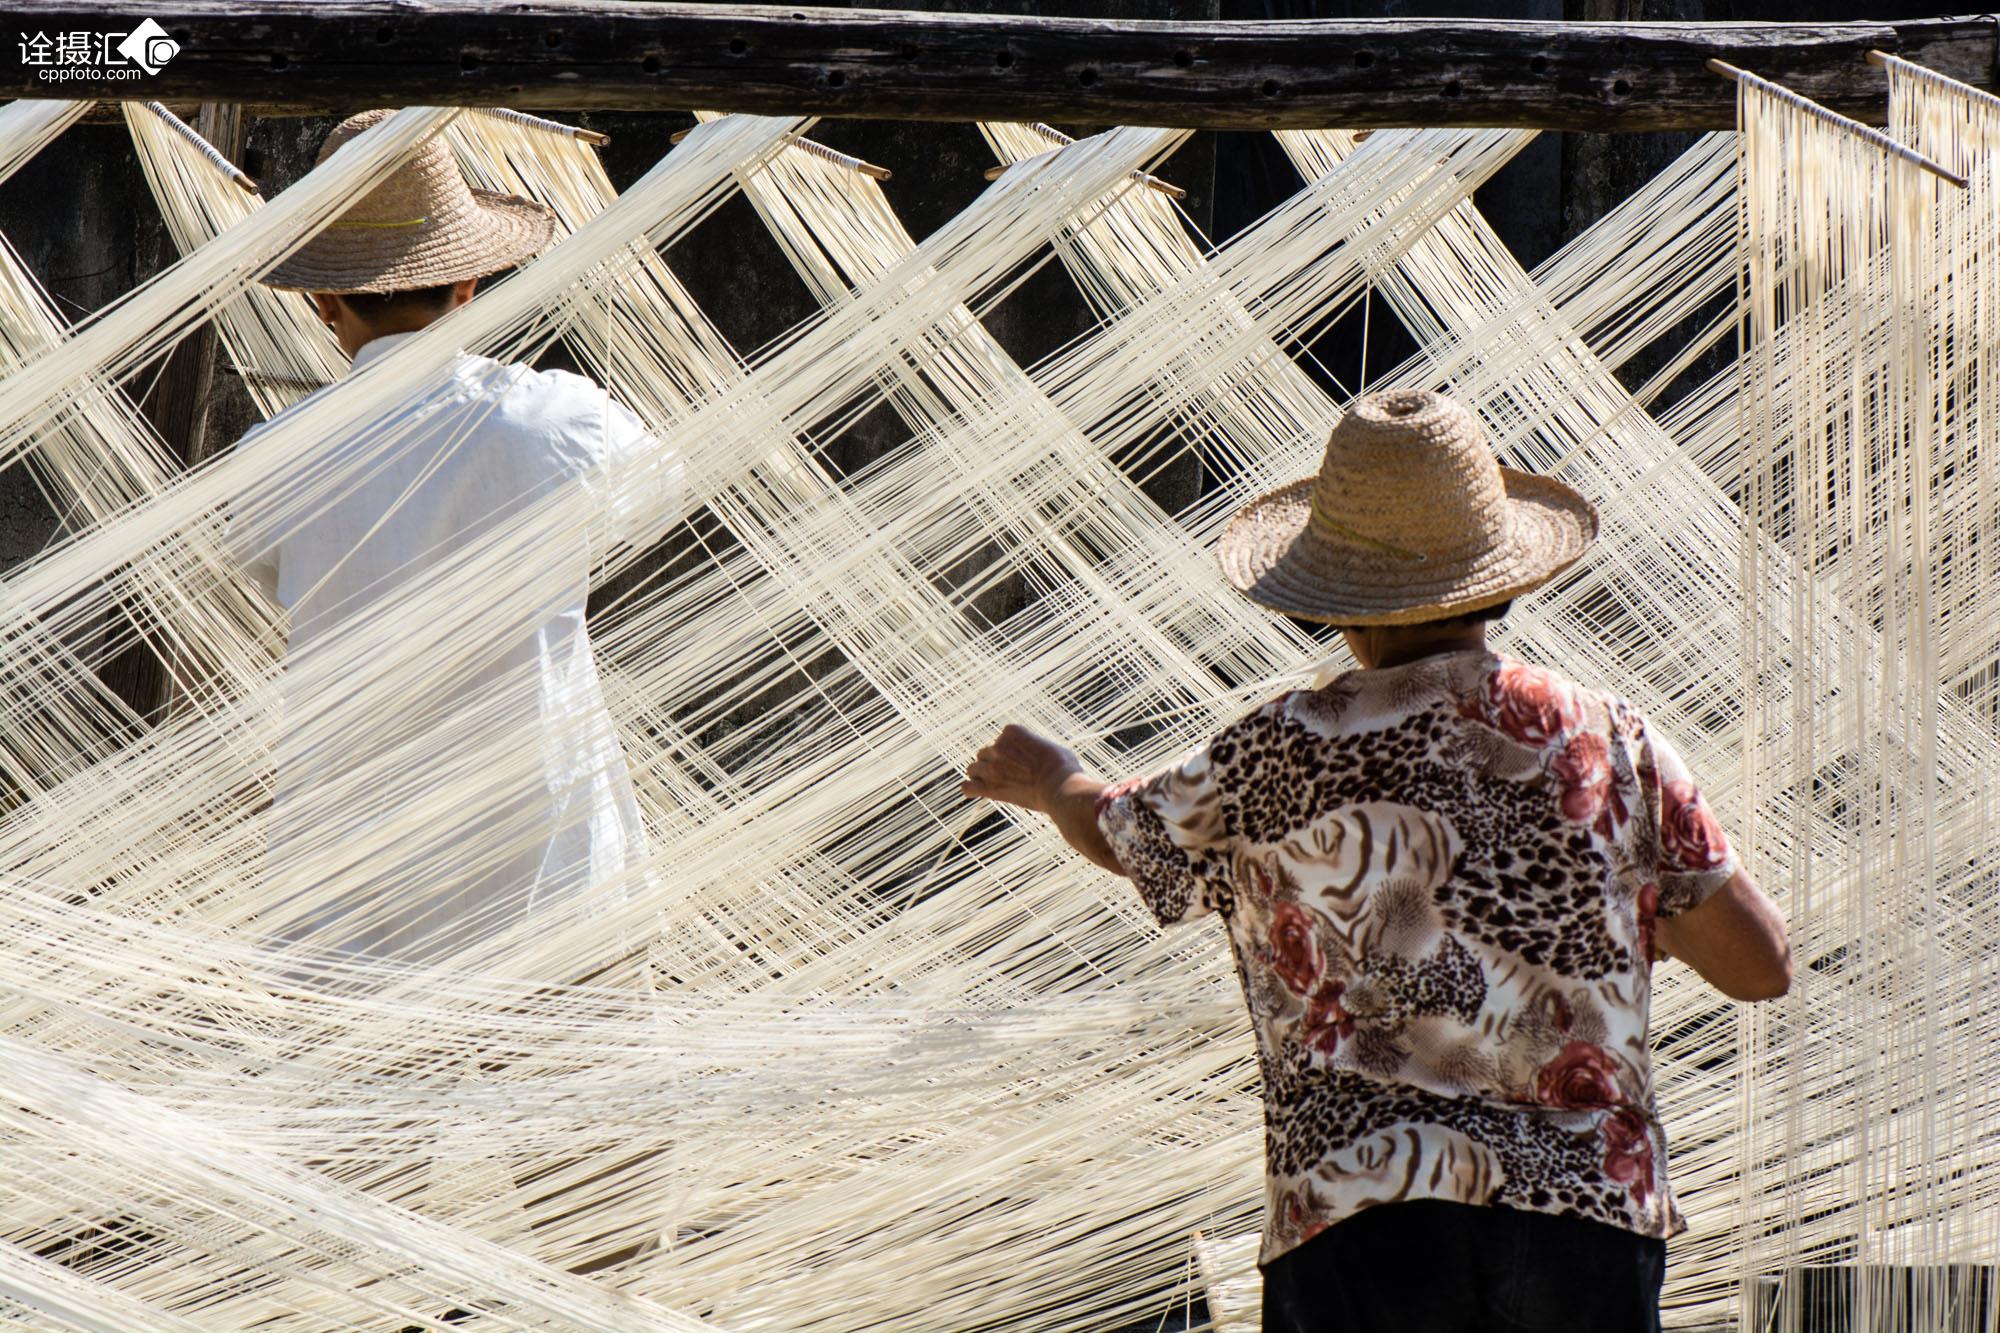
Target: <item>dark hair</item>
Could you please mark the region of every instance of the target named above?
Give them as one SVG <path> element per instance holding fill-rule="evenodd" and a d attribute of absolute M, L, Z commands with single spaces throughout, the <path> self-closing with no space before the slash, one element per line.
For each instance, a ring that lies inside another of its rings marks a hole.
<path fill-rule="evenodd" d="M 369 323 L 376 323 L 393 316 L 440 311 L 446 307 L 456 284 L 448 284 L 380 293 L 339 293 L 335 298 L 350 308 L 356 316 Z"/>
<path fill-rule="evenodd" d="M 1476 623 L 1487 623 L 1499 621 L 1509 613 L 1514 600 L 1510 598 L 1499 603 L 1450 616 L 1388 627 L 1403 629 L 1434 628 L 1457 626 L 1469 626 Z M 1294 623 L 1303 625 L 1299 618 L 1293 617 Z M 1340 629 L 1355 628 L 1347 626 L 1336 626 Z"/>
<path fill-rule="evenodd" d="M 1452 616 L 1420 623 L 1431 625 L 1441 625 L 1470 624 L 1486 622 L 1495 622 L 1504 618 L 1511 610 L 1514 599 L 1510 598 L 1505 601 Z"/>

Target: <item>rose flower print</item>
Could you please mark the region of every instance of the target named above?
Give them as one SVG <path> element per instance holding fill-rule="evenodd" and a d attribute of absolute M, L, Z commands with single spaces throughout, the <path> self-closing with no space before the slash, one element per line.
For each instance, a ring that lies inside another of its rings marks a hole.
<path fill-rule="evenodd" d="M 1316 1055 L 1330 1060 L 1336 1053 L 1340 1044 L 1354 1035 L 1355 1021 L 1341 1004 L 1346 988 L 1346 982 L 1337 979 L 1325 982 L 1310 997 L 1300 1039 Z"/>
<path fill-rule="evenodd" d="M 1663 849 L 1676 864 L 1690 871 L 1708 870 L 1722 865 L 1728 859 L 1729 849 L 1724 834 L 1700 793 L 1691 782 L 1676 781 L 1667 784 L 1662 793 L 1661 841 Z"/>
<path fill-rule="evenodd" d="M 1625 803 L 1618 790 L 1611 765 L 1608 741 L 1597 732 L 1585 732 L 1572 737 L 1547 769 L 1558 785 L 1560 807 L 1564 818 L 1574 823 L 1595 825 L 1596 831 L 1609 840 L 1614 840 L 1627 815 Z"/>
<path fill-rule="evenodd" d="M 1465 712 L 1531 749 L 1540 749 L 1578 728 L 1582 721 L 1582 709 L 1571 687 L 1554 673 L 1509 659 L 1490 675 L 1484 697 L 1468 701 Z"/>
<path fill-rule="evenodd" d="M 1274 972 L 1293 994 L 1303 997 L 1309 995 L 1320 978 L 1322 964 L 1310 912 L 1294 903 L 1280 901 L 1274 906 L 1269 935 L 1268 960 Z"/>
<path fill-rule="evenodd" d="M 1593 1109 L 1611 1106 L 1624 1100 L 1616 1081 L 1616 1066 L 1611 1056 L 1597 1045 L 1581 1041 L 1572 1041 L 1536 1073 L 1536 1100 L 1545 1105 L 1568 1110 Z"/>
<path fill-rule="evenodd" d="M 1598 1131 L 1605 1146 L 1604 1170 L 1607 1177 L 1615 1182 L 1626 1185 L 1635 1202 L 1643 1206 L 1654 1185 L 1653 1150 L 1646 1117 L 1633 1107 L 1620 1107 L 1605 1118 Z"/>

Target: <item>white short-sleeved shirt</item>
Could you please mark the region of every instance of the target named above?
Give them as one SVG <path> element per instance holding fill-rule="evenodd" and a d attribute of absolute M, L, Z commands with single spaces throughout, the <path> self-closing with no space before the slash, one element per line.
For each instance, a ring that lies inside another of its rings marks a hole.
<path fill-rule="evenodd" d="M 424 395 L 371 425 L 355 446 L 376 456 L 343 460 L 337 447 L 321 466 L 340 482 L 286 519 L 242 501 L 230 516 L 230 547 L 290 617 L 264 870 L 278 903 L 262 919 L 268 935 L 408 961 L 434 961 L 546 909 L 600 909 L 606 885 L 643 858 L 647 842 L 618 734 L 606 707 L 584 617 L 591 568 L 609 540 L 645 541 L 670 521 L 681 468 L 638 418 L 589 379 L 459 353 Z M 395 333 L 368 341 L 354 358 L 356 371 L 412 335 Z M 358 679 L 372 692 L 370 708 L 340 710 L 340 693 Z M 469 565 L 468 554 L 497 539 L 504 556 Z M 409 443 L 386 451 L 367 443 L 402 429 Z M 251 447 L 269 422 L 247 433 L 237 448 Z"/>

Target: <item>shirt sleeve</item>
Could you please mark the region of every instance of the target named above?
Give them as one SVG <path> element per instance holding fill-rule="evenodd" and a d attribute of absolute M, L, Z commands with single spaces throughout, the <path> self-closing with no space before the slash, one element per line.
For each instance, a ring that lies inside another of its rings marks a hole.
<path fill-rule="evenodd" d="M 219 540 L 224 555 L 240 567 L 247 577 L 270 601 L 277 601 L 279 588 L 279 555 L 277 542 L 258 541 L 239 503 L 225 506 L 219 532 Z M 232 449 L 240 449 L 270 424 L 266 421 L 254 424 L 238 439 Z"/>
<path fill-rule="evenodd" d="M 276 603 L 279 599 L 280 584 L 277 547 L 272 546 L 253 553 L 243 554 L 231 550 L 247 578 L 263 595 L 269 602 Z M 225 530 L 225 544 L 229 541 Z"/>
<path fill-rule="evenodd" d="M 595 467 L 587 481 L 604 513 L 604 535 L 609 545 L 622 543 L 643 548 L 659 540 L 682 519 L 678 498 L 685 485 L 685 471 L 678 450 L 658 439 L 638 415 L 606 395 Z"/>
<path fill-rule="evenodd" d="M 1660 890 L 1658 915 L 1663 918 L 1677 915 L 1703 903 L 1737 873 L 1740 864 L 1720 825 L 1677 751 L 1662 733 L 1648 725 L 1641 772 L 1656 834 L 1655 864 Z"/>
<path fill-rule="evenodd" d="M 1237 839 L 1230 830 L 1212 751 L 1215 739 L 1193 750 L 1158 774 L 1114 784 L 1099 796 L 1097 821 L 1113 852 L 1153 916 L 1165 927 L 1219 910 L 1226 914 L 1231 907 L 1230 868 Z"/>

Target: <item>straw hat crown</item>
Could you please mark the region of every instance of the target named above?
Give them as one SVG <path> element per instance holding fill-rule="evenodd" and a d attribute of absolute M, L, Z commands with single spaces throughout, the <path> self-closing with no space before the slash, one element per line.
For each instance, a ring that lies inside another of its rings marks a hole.
<path fill-rule="evenodd" d="M 495 273 L 521 263 L 548 245 L 556 221 L 550 209 L 526 198 L 468 187 L 442 136 L 434 135 L 416 148 L 393 173 L 262 280 L 280 289 L 341 293 L 387 292 L 437 286 Z M 373 109 L 347 118 L 326 138 L 317 157 L 322 164 L 342 144 L 393 114 L 389 109 Z"/>
<path fill-rule="evenodd" d="M 1358 399 L 1331 433 L 1319 476 L 1272 492 L 1246 507 L 1223 534 L 1218 553 L 1227 578 L 1254 601 L 1289 614 L 1345 625 L 1403 624 L 1450 617 L 1504 601 L 1543 583 L 1581 555 L 1596 534 L 1596 512 L 1582 496 L 1557 481 L 1499 466 L 1476 417 L 1444 394 L 1406 389 Z"/>

